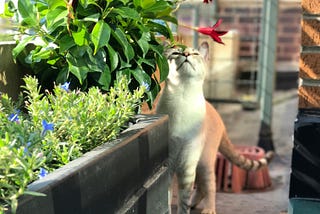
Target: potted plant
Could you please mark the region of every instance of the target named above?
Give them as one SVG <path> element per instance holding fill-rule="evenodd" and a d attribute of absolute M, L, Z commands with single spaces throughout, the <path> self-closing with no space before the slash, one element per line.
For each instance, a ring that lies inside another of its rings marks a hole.
<path fill-rule="evenodd" d="M 40 87 L 36 78 L 30 77 L 24 77 L 25 85 L 26 103 L 22 106 L 26 109 L 18 108 L 19 103 L 14 103 L 5 93 L 0 96 L 0 197 L 0 214 L 7 210 L 12 213 L 102 213 L 106 210 L 113 212 L 125 209 L 134 210 L 138 207 L 145 210 L 158 204 L 163 211 L 168 210 L 167 195 L 163 190 L 167 188 L 166 169 L 163 164 L 167 157 L 167 136 L 166 118 L 154 117 L 148 117 L 147 121 L 132 124 L 126 131 L 119 136 L 124 127 L 128 127 L 128 119 L 132 119 L 144 93 L 145 87 L 130 93 L 127 78 L 119 78 L 107 94 L 102 92 L 96 87 L 91 87 L 86 93 L 79 90 L 70 90 L 67 83 L 53 87 L 53 92 L 40 93 Z M 131 198 L 140 199 L 132 202 Z M 147 203 L 143 198 L 149 198 Z"/>
<path fill-rule="evenodd" d="M 14 18 L 19 34 L 16 36 L 18 43 L 13 52 L 13 57 L 28 67 L 38 78 L 43 88 L 52 89 L 54 82 L 59 83 L 70 82 L 70 88 L 80 88 L 84 91 L 92 86 L 97 86 L 104 91 L 108 91 L 118 76 L 126 75 L 131 79 L 129 88 L 134 91 L 139 85 L 147 85 L 146 99 L 150 105 L 160 90 L 159 83 L 166 78 L 168 70 L 167 62 L 163 55 L 163 43 L 156 38 L 160 34 L 173 41 L 172 33 L 166 22 L 176 23 L 176 19 L 171 14 L 175 8 L 177 1 L 159 0 L 137 0 L 133 1 L 123 0 L 109 0 L 105 1 L 89 0 L 84 1 L 80 0 L 58 1 L 47 0 L 41 1 L 25 1 L 19 0 L 6 2 L 4 16 Z M 157 68 L 159 72 L 159 79 L 154 74 Z"/>
<path fill-rule="evenodd" d="M 96 146 L 95 143 L 102 143 L 116 136 L 137 112 L 137 100 L 146 100 L 151 104 L 159 91 L 159 83 L 165 79 L 168 71 L 166 59 L 162 55 L 163 47 L 156 35 L 163 35 L 172 40 L 171 29 L 158 21 L 176 22 L 175 18 L 170 15 L 174 8 L 176 2 L 163 0 L 133 1 L 122 0 L 106 1 L 20 1 L 8 1 L 5 5 L 4 15 L 14 17 L 20 34 L 16 36 L 18 42 L 13 51 L 13 57 L 21 63 L 30 68 L 31 74 L 37 77 L 40 87 L 34 78 L 26 78 L 26 105 L 19 111 L 6 95 L 1 95 L 1 127 L 5 129 L 1 134 L 1 162 L 6 163 L 2 169 L 0 201 L 2 212 L 10 207 L 10 212 L 27 213 L 48 213 L 52 212 L 61 213 L 77 213 L 81 212 L 98 213 L 102 210 L 117 211 L 123 206 L 132 209 L 152 208 L 150 201 L 146 202 L 146 197 L 151 197 L 157 206 L 167 208 L 167 203 L 159 203 L 159 191 L 154 190 L 153 183 L 159 182 L 167 186 L 163 164 L 167 155 L 166 118 L 155 117 L 141 125 L 135 125 L 121 137 L 123 141 L 112 141 L 113 147 L 106 145 L 85 153 Z M 107 139 L 104 113 L 117 119 L 109 121 L 111 138 Z M 117 106 L 106 112 L 99 108 L 106 100 Z M 81 191 L 89 184 L 98 184 L 93 189 L 81 194 L 72 194 Z M 125 169 L 114 169 L 104 168 L 111 163 L 118 164 Z M 110 201 L 97 202 L 97 197 L 109 197 Z M 104 176 L 106 183 L 97 183 L 99 175 Z M 119 117 L 121 111 L 130 111 L 129 115 Z M 71 199 L 66 206 L 61 199 L 61 194 L 65 196 L 63 200 Z M 94 134 L 105 136 L 106 138 L 93 138 Z M 128 132 L 134 132 L 135 138 L 127 136 Z M 94 177 L 93 181 L 85 180 L 85 176 Z M 159 79 L 153 74 L 159 69 Z M 26 194 L 47 197 L 20 196 Z M 119 164 L 114 154 L 122 160 Z M 102 167 L 92 163 L 104 163 Z M 44 178 L 33 183 L 39 176 Z M 152 131 L 156 126 L 161 131 Z M 107 170 L 110 177 L 103 175 Z M 82 134 L 88 138 L 81 140 Z M 134 198 L 142 198 L 142 203 Z M 85 195 L 92 197 L 84 200 Z M 107 94 L 110 98 L 105 98 L 103 94 Z M 84 182 L 79 186 L 79 179 Z M 90 193 L 99 192 L 97 196 Z M 144 131 L 140 128 L 148 126 Z M 74 170 L 69 169 L 76 164 Z M 57 168 L 53 173 L 46 174 Z M 116 104 L 119 98 L 121 104 Z M 121 190 L 116 190 L 115 185 Z M 72 198 L 77 198 L 75 203 Z M 42 206 L 44 200 L 46 205 Z M 83 132 L 89 129 L 88 133 Z"/>

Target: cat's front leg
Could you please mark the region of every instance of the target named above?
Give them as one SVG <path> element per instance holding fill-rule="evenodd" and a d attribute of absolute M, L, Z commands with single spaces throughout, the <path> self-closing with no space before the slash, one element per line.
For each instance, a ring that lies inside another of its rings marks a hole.
<path fill-rule="evenodd" d="M 178 197 L 179 201 L 178 206 L 178 214 L 189 214 L 190 212 L 190 200 L 195 178 L 196 170 L 196 166 L 195 168 L 196 163 L 194 163 L 186 161 L 183 165 L 185 165 L 177 172 L 178 190 Z"/>
<path fill-rule="evenodd" d="M 186 186 L 183 188 L 179 188 L 179 199 L 178 210 L 178 214 L 189 214 L 190 212 L 190 197 L 192 188 L 192 184 L 187 186 Z"/>

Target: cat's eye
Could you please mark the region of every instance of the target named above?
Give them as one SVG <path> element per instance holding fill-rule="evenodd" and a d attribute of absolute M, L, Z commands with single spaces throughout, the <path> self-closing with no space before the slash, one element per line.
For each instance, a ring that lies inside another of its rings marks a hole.
<path fill-rule="evenodd" d="M 175 51 L 170 54 L 172 55 L 181 55 L 181 52 L 177 51 Z"/>
<path fill-rule="evenodd" d="M 178 49 L 173 49 L 169 55 L 168 58 L 170 59 L 174 59 L 181 55 L 181 51 L 177 50 Z"/>

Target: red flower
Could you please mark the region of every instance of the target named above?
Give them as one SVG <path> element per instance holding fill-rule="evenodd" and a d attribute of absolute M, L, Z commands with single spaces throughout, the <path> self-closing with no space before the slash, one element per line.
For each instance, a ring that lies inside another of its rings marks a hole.
<path fill-rule="evenodd" d="M 203 0 L 203 3 L 209 3 L 209 1 L 211 1 L 212 3 L 213 0 Z"/>
<path fill-rule="evenodd" d="M 216 28 L 221 24 L 222 20 L 223 19 L 219 19 L 212 27 L 201 27 L 196 29 L 198 32 L 203 34 L 208 35 L 215 41 L 221 44 L 224 44 L 221 38 L 219 37 L 224 35 L 229 31 L 217 31 Z"/>

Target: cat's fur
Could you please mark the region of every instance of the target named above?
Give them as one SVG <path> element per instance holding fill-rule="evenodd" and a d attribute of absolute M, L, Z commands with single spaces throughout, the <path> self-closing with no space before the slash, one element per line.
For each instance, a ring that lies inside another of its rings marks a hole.
<path fill-rule="evenodd" d="M 215 196 L 216 192 L 215 173 L 215 166 L 216 155 L 219 150 L 225 157 L 238 166 L 247 170 L 257 169 L 267 164 L 268 159 L 262 159 L 258 161 L 249 160 L 236 152 L 227 135 L 224 124 L 214 107 L 205 100 L 203 93 L 203 84 L 206 73 L 206 64 L 204 58 L 208 53 L 208 44 L 204 43 L 200 46 L 199 51 L 189 48 L 182 50 L 171 48 L 166 51 L 169 65 L 169 74 L 156 110 L 158 114 L 169 114 L 169 166 L 171 179 L 175 173 L 177 177 L 179 201 L 178 206 L 178 214 L 184 214 L 189 213 L 190 208 L 195 206 L 202 201 L 205 206 L 201 213 L 215 214 Z M 194 181 L 196 185 L 196 189 L 191 198 Z"/>

